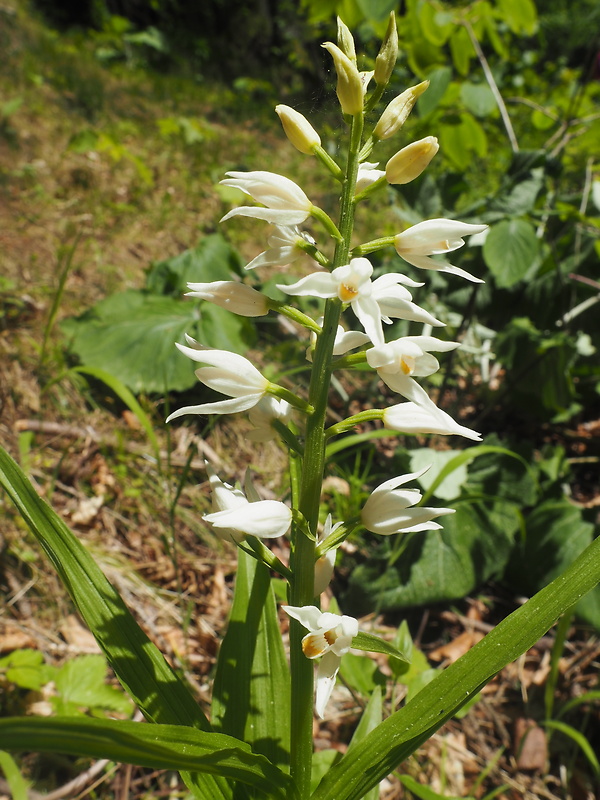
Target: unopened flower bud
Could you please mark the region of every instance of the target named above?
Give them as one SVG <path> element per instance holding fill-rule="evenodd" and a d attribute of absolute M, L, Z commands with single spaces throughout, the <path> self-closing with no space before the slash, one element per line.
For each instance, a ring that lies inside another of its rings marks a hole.
<path fill-rule="evenodd" d="M 373 133 L 374 139 L 381 140 L 389 138 L 393 135 L 402 127 L 413 108 L 419 96 L 426 90 L 429 85 L 429 81 L 425 81 L 417 85 L 408 89 L 393 100 L 387 106 L 374 129 Z"/>
<path fill-rule="evenodd" d="M 191 291 L 187 292 L 185 296 L 197 297 L 209 301 L 238 315 L 249 317 L 265 316 L 269 311 L 268 301 L 265 295 L 249 286 L 233 281 L 216 281 L 207 283 L 188 283 L 188 287 Z"/>
<path fill-rule="evenodd" d="M 430 136 L 405 146 L 387 162 L 385 172 L 388 183 L 393 184 L 405 184 L 417 178 L 425 169 L 438 151 L 439 147 L 437 138 Z"/>
<path fill-rule="evenodd" d="M 356 65 L 356 56 L 354 40 L 351 32 L 339 16 L 337 19 L 337 36 L 338 46 L 343 53 Z"/>
<path fill-rule="evenodd" d="M 338 79 L 336 91 L 343 113 L 353 116 L 362 112 L 364 91 L 361 76 L 356 66 L 338 46 L 330 42 L 326 42 L 322 46 L 332 55 Z"/>
<path fill-rule="evenodd" d="M 388 27 L 375 63 L 374 77 L 377 85 L 385 85 L 388 83 L 397 60 L 398 52 L 398 38 L 395 12 L 391 11 L 389 20 Z"/>
<path fill-rule="evenodd" d="M 279 117 L 286 135 L 290 142 L 301 152 L 305 154 L 311 155 L 315 146 L 320 146 L 321 142 L 320 136 L 308 121 L 301 113 L 286 105 L 281 104 L 276 106 L 275 110 Z"/>

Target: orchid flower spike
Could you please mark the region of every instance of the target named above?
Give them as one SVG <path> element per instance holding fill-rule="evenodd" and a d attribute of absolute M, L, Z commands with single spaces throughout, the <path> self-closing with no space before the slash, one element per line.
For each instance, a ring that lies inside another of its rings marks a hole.
<path fill-rule="evenodd" d="M 233 413 L 248 410 L 257 404 L 267 393 L 270 383 L 248 360 L 241 355 L 222 350 L 205 347 L 186 335 L 189 347 L 177 343 L 178 350 L 193 360 L 209 365 L 196 370 L 196 377 L 203 383 L 217 392 L 229 395 L 230 399 L 181 408 L 169 415 L 167 422 L 187 414 L 210 414 Z"/>
<path fill-rule="evenodd" d="M 434 517 L 455 513 L 455 509 L 421 507 L 413 508 L 422 498 L 421 492 L 415 489 L 407 489 L 399 490 L 398 487 L 414 479 L 419 478 L 428 468 L 421 471 L 393 478 L 383 483 L 373 491 L 367 500 L 361 512 L 361 521 L 365 528 L 374 533 L 383 535 L 441 529 L 441 525 L 432 521 Z"/>
<path fill-rule="evenodd" d="M 295 607 L 291 606 L 282 606 L 283 610 L 291 617 L 301 623 L 310 632 L 302 639 L 302 649 L 305 656 L 311 659 L 322 657 L 316 675 L 316 696 L 315 709 L 321 719 L 324 715 L 324 710 L 333 689 L 341 661 L 341 656 L 350 650 L 354 636 L 358 634 L 358 621 L 353 617 L 324 612 L 314 606 Z"/>
<path fill-rule="evenodd" d="M 267 238 L 269 248 L 261 253 L 245 266 L 246 270 L 267 266 L 283 266 L 293 262 L 304 254 L 304 250 L 299 245 L 303 243 L 315 244 L 314 240 L 309 234 L 302 232 L 295 226 L 275 226 L 275 232 Z"/>
<path fill-rule="evenodd" d="M 487 229 L 487 225 L 477 225 L 440 218 L 423 221 L 411 227 L 394 237 L 394 244 L 397 252 L 404 260 L 416 267 L 444 272 L 462 277 L 474 283 L 483 283 L 483 281 L 460 268 L 445 262 L 437 262 L 429 256 L 442 254 L 456 250 L 464 245 L 464 236 L 482 233 Z"/>
<path fill-rule="evenodd" d="M 207 470 L 212 491 L 212 502 L 213 512 L 202 517 L 205 522 L 209 523 L 219 538 L 228 539 L 237 544 L 248 535 L 264 538 L 276 538 L 285 534 L 290 527 L 292 516 L 290 508 L 282 502 L 273 500 L 249 500 L 242 491 L 222 482 L 211 467 L 207 464 Z M 248 479 L 249 486 L 246 493 L 256 497 L 256 492 Z"/>
<path fill-rule="evenodd" d="M 281 175 L 265 171 L 253 171 L 249 172 L 226 172 L 227 178 L 219 183 L 223 185 L 242 190 L 263 206 L 241 206 L 233 209 L 222 218 L 221 222 L 236 216 L 245 216 L 264 220 L 276 224 L 287 226 L 297 225 L 305 221 L 311 214 L 312 204 L 301 188 L 291 180 Z"/>

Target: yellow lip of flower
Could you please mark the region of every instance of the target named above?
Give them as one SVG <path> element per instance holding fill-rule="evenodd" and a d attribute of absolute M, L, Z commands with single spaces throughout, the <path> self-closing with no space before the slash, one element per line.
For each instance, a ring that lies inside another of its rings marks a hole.
<path fill-rule="evenodd" d="M 346 303 L 350 302 L 358 295 L 359 291 L 357 287 L 350 284 L 341 284 L 338 292 L 340 300 Z"/>

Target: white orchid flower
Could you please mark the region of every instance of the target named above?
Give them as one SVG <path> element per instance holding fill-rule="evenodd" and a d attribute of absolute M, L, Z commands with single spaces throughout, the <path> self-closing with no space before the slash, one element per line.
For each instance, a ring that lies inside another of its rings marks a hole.
<path fill-rule="evenodd" d="M 196 377 L 207 386 L 218 392 L 229 395 L 230 399 L 181 408 L 169 415 L 166 422 L 187 414 L 209 414 L 234 413 L 247 410 L 256 405 L 267 392 L 270 382 L 243 356 L 227 351 L 205 347 L 186 335 L 189 346 L 177 344 L 178 350 L 193 360 L 208 365 L 195 371 Z"/>
<path fill-rule="evenodd" d="M 285 423 L 289 422 L 292 408 L 287 401 L 270 396 L 264 396 L 249 412 L 249 420 L 256 427 L 247 434 L 248 439 L 255 442 L 264 442 L 269 441 L 276 437 L 276 432 L 272 424 L 275 419 Z"/>
<path fill-rule="evenodd" d="M 316 597 L 322 593 L 328 586 L 331 581 L 334 570 L 337 550 L 336 546 L 327 551 L 324 555 L 319 557 L 315 563 L 314 580 L 314 596 Z M 324 541 L 332 533 L 342 526 L 344 522 L 339 522 L 333 525 L 331 514 L 328 514 L 321 534 L 317 536 L 317 545 Z"/>
<path fill-rule="evenodd" d="M 391 323 L 393 318 L 419 322 L 436 327 L 444 326 L 443 322 L 439 321 L 423 308 L 412 302 L 412 296 L 406 286 L 414 288 L 423 285 L 399 273 L 385 273 L 372 282 L 372 296 L 378 304 L 381 316 L 384 322 Z"/>
<path fill-rule="evenodd" d="M 426 336 L 408 336 L 383 345 L 366 350 L 367 363 L 378 372 L 381 379 L 393 390 L 401 394 L 409 400 L 429 410 L 434 416 L 440 411 L 425 391 L 412 377 L 427 377 L 439 369 L 439 363 L 435 357 L 430 354 L 431 350 L 444 352 L 452 350 L 460 345 L 456 342 L 449 342 Z"/>
<path fill-rule="evenodd" d="M 305 221 L 311 214 L 312 204 L 302 189 L 293 181 L 281 175 L 265 171 L 237 172 L 226 172 L 228 178 L 219 182 L 226 186 L 239 189 L 243 191 L 265 207 L 241 206 L 233 209 L 222 218 L 221 222 L 236 216 L 246 216 L 264 220 L 276 224 L 287 226 L 297 225 Z"/>
<path fill-rule="evenodd" d="M 344 303 L 349 303 L 371 340 L 375 344 L 384 344 L 384 338 L 379 307 L 372 295 L 372 283 L 370 279 L 373 271 L 371 263 L 365 258 L 353 258 L 349 264 L 335 268 L 331 273 L 323 272 L 316 272 L 290 285 L 276 285 L 280 290 L 290 295 L 329 298 L 337 297 Z"/>
<path fill-rule="evenodd" d="M 359 165 L 355 190 L 355 196 L 384 176 L 386 175 L 386 171 L 377 169 L 379 163 L 364 162 Z"/>
<path fill-rule="evenodd" d="M 394 237 L 394 243 L 396 250 L 401 257 L 409 263 L 419 268 L 428 269 L 454 274 L 476 283 L 483 283 L 483 281 L 460 268 L 445 262 L 438 262 L 429 257 L 454 251 L 464 245 L 464 236 L 481 233 L 486 229 L 487 225 L 477 225 L 441 218 L 422 221 Z"/>
<path fill-rule="evenodd" d="M 471 429 L 461 425 L 445 412 L 437 407 L 435 415 L 429 408 L 425 408 L 413 402 L 404 402 L 384 409 L 382 419 L 383 423 L 386 428 L 399 431 L 408 434 L 425 434 L 460 435 L 475 441 L 481 441 L 481 435 Z"/>
<path fill-rule="evenodd" d="M 254 317 L 266 315 L 269 311 L 268 299 L 265 295 L 249 286 L 235 281 L 215 281 L 206 283 L 187 283 L 188 291 L 185 296 L 198 297 L 241 316 Z"/>
<path fill-rule="evenodd" d="M 261 253 L 245 266 L 246 270 L 267 266 L 283 266 L 293 262 L 303 255 L 304 251 L 298 244 L 304 242 L 315 244 L 314 240 L 309 234 L 302 232 L 295 226 L 275 226 L 275 232 L 267 239 L 269 248 Z"/>
<path fill-rule="evenodd" d="M 285 534 L 291 525 L 292 513 L 289 507 L 280 501 L 254 499 L 258 496 L 248 477 L 247 480 L 246 494 L 240 490 L 222 482 L 211 467 L 207 464 L 207 470 L 212 491 L 212 502 L 213 512 L 202 517 L 205 522 L 209 523 L 219 537 L 238 543 L 247 535 L 263 538 L 276 538 Z M 250 495 L 250 501 L 245 495 Z"/>
<path fill-rule="evenodd" d="M 324 612 L 314 606 L 295 607 L 291 606 L 282 606 L 283 610 L 291 617 L 300 622 L 310 632 L 302 639 L 302 649 L 305 656 L 312 659 L 323 656 L 317 671 L 315 709 L 321 719 L 324 715 L 324 710 L 333 689 L 341 661 L 341 656 L 350 650 L 353 638 L 358 634 L 358 621 L 353 617 Z"/>
<path fill-rule="evenodd" d="M 361 512 L 361 521 L 365 528 L 374 533 L 383 535 L 441 529 L 442 525 L 432 521 L 434 517 L 455 513 L 455 509 L 422 507 L 410 508 L 421 500 L 421 492 L 415 489 L 407 489 L 399 490 L 398 487 L 412 480 L 420 477 L 428 468 L 421 471 L 393 478 L 383 483 L 373 491 L 367 500 Z"/>

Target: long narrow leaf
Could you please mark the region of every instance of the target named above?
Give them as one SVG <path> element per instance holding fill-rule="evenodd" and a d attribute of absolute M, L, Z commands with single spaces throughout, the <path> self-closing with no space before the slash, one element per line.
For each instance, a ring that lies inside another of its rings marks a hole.
<path fill-rule="evenodd" d="M 366 737 L 359 747 L 348 753 L 331 769 L 313 795 L 313 800 L 358 800 L 410 755 L 451 717 L 502 668 L 528 650 L 554 623 L 560 615 L 593 588 L 600 580 L 600 537 L 581 554 L 565 572 L 508 617 L 467 653 L 443 671 L 405 706 L 387 719 Z"/>
<path fill-rule="evenodd" d="M 0 721 L 0 747 L 14 751 L 29 750 L 44 752 L 59 752 L 95 758 L 101 758 L 153 768 L 186 771 L 199 771 L 245 783 L 269 797 L 284 800 L 298 798 L 291 778 L 272 764 L 264 756 L 253 754 L 249 745 L 224 734 L 203 732 L 186 726 L 149 724 L 128 721 L 102 720 L 88 718 L 56 717 L 52 718 L 8 718 Z M 205 794 L 205 800 L 213 800 L 215 794 Z"/>
<path fill-rule="evenodd" d="M 597 776 L 600 776 L 600 763 L 596 755 L 592 746 L 584 734 L 566 723 L 556 720 L 547 720 L 542 723 L 545 727 L 556 730 L 571 738 L 580 748 L 588 760 L 593 770 Z"/>
<path fill-rule="evenodd" d="M 82 617 L 96 638 L 118 678 L 147 718 L 155 722 L 186 725 L 209 731 L 210 725 L 195 700 L 155 646 L 138 625 L 118 593 L 105 577 L 90 554 L 53 510 L 39 497 L 26 477 L 6 451 L 0 448 L 0 482 L 46 553 L 70 594 Z M 225 781 L 199 777 L 207 798 L 231 798 L 231 791 Z"/>
<path fill-rule="evenodd" d="M 289 764 L 290 720 L 290 677 L 279 625 L 269 570 L 243 551 L 238 549 L 238 566 L 234 596 L 227 632 L 220 649 L 213 689 L 212 718 L 215 728 L 252 744 L 254 752 L 267 756 L 272 763 L 285 767 Z"/>

